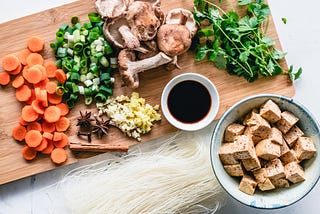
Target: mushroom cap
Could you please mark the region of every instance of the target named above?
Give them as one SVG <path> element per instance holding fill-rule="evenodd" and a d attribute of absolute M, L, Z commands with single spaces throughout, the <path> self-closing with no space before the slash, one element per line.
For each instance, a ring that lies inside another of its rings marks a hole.
<path fill-rule="evenodd" d="M 137 88 L 139 85 L 139 78 L 138 73 L 132 72 L 132 70 L 128 69 L 129 67 L 129 63 L 134 61 L 136 60 L 136 56 L 133 50 L 124 49 L 120 51 L 118 55 L 119 71 L 120 75 L 122 79 L 125 84 L 126 85 L 132 88 Z"/>
<path fill-rule="evenodd" d="M 95 7 L 98 13 L 104 18 L 115 18 L 120 16 L 124 14 L 128 7 L 132 2 L 134 0 L 96 0 L 95 5 Z"/>
<path fill-rule="evenodd" d="M 169 11 L 168 12 L 165 19 L 165 24 L 178 24 L 185 25 L 189 31 L 190 33 L 191 38 L 196 34 L 198 27 L 193 16 L 192 12 L 188 10 L 181 8 L 176 8 Z"/>
<path fill-rule="evenodd" d="M 159 17 L 164 14 L 160 12 L 162 11 L 158 9 L 155 9 L 159 7 L 156 7 L 153 8 L 151 4 L 147 2 L 141 1 L 136 1 L 129 5 L 126 18 L 127 18 L 131 30 L 136 37 L 141 41 L 147 41 L 152 39 L 156 36 L 157 32 L 157 29 L 160 27 L 161 23 Z"/>
<path fill-rule="evenodd" d="M 188 29 L 185 25 L 177 24 L 166 24 L 161 26 L 158 30 L 157 38 L 157 42 L 159 49 L 169 56 L 176 56 L 181 54 L 185 52 L 190 48 L 192 40 L 191 41 L 190 33 Z"/>

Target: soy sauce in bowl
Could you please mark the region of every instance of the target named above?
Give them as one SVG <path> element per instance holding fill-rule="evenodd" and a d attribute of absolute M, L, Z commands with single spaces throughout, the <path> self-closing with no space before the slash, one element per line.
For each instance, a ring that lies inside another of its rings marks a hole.
<path fill-rule="evenodd" d="M 187 80 L 180 82 L 173 87 L 169 93 L 167 102 L 169 110 L 173 117 L 180 121 L 184 123 L 194 123 L 199 121 L 203 119 L 208 113 L 211 107 L 211 97 L 209 92 L 207 88 L 202 84 L 197 81 L 191 80 Z"/>

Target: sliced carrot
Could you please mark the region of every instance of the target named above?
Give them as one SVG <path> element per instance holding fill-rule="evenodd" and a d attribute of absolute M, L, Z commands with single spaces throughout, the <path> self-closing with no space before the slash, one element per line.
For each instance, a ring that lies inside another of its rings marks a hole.
<path fill-rule="evenodd" d="M 45 79 L 40 81 L 39 83 L 35 84 L 34 85 L 35 89 L 37 87 L 41 89 L 42 90 L 46 90 L 46 85 L 49 81 L 48 77 L 47 79 L 46 77 Z"/>
<path fill-rule="evenodd" d="M 59 95 L 58 96 L 55 92 L 54 94 L 50 94 L 46 95 L 48 96 L 48 99 L 49 103 L 54 104 L 56 104 L 54 105 L 61 103 L 62 101 L 62 99 L 63 97 Z"/>
<path fill-rule="evenodd" d="M 21 63 L 19 63 L 18 67 L 15 69 L 11 71 L 9 71 L 7 72 L 11 75 L 16 75 L 20 73 L 22 69 L 22 67 L 23 67 Z"/>
<path fill-rule="evenodd" d="M 42 104 L 42 102 L 38 100 L 33 100 L 31 104 L 32 107 L 34 111 L 41 115 L 44 114 L 45 108 Z"/>
<path fill-rule="evenodd" d="M 47 132 L 52 133 L 55 131 L 55 123 L 50 123 L 46 121 L 43 121 L 42 126 L 42 128 L 43 132 Z"/>
<path fill-rule="evenodd" d="M 68 145 L 69 141 L 69 139 L 67 135 L 63 133 L 62 132 L 61 139 L 62 140 L 57 141 L 53 141 L 53 142 L 55 146 L 55 147 L 59 148 L 63 148 Z"/>
<path fill-rule="evenodd" d="M 47 79 L 47 73 L 45 67 L 43 65 L 35 64 L 37 65 L 33 65 L 40 70 L 42 74 L 42 79 L 40 80 L 43 80 Z"/>
<path fill-rule="evenodd" d="M 21 73 L 22 73 L 22 75 L 26 80 L 26 76 L 28 75 L 28 72 L 29 66 L 24 66 Z"/>
<path fill-rule="evenodd" d="M 12 131 L 12 135 L 14 139 L 20 141 L 24 140 L 26 135 L 27 131 L 25 127 L 19 124 L 13 128 Z"/>
<path fill-rule="evenodd" d="M 23 147 L 22 152 L 22 156 L 27 160 L 32 160 L 36 158 L 37 152 L 35 149 L 28 146 L 24 146 L 26 147 Z"/>
<path fill-rule="evenodd" d="M 40 82 L 42 78 L 42 73 L 38 67 L 34 66 L 30 67 L 29 67 L 28 71 L 27 71 L 25 76 L 24 77 L 29 83 L 36 84 Z"/>
<path fill-rule="evenodd" d="M 53 141 L 60 141 L 62 138 L 62 134 L 64 133 L 60 132 L 57 132 L 57 131 L 53 133 Z"/>
<path fill-rule="evenodd" d="M 5 71 L 1 72 L 0 73 L 0 85 L 5 85 L 9 84 L 10 80 L 10 76 L 9 73 L 8 73 Z"/>
<path fill-rule="evenodd" d="M 23 84 L 24 86 L 25 81 L 22 75 L 19 75 L 16 77 L 15 78 L 12 82 L 12 86 L 15 88 L 18 88 L 22 86 Z"/>
<path fill-rule="evenodd" d="M 47 62 L 43 65 L 45 66 L 48 78 L 53 78 L 55 77 L 55 73 L 57 69 L 57 67 L 55 63 L 56 62 L 50 61 Z"/>
<path fill-rule="evenodd" d="M 26 65 L 27 63 L 26 59 L 31 53 L 31 51 L 30 50 L 26 48 L 27 49 L 23 49 L 18 52 L 17 56 L 19 60 L 21 63 L 21 64 Z"/>
<path fill-rule="evenodd" d="M 44 40 L 39 36 L 32 36 L 28 39 L 27 43 L 28 49 L 32 52 L 38 52 L 43 50 L 44 48 Z"/>
<path fill-rule="evenodd" d="M 43 132 L 43 134 L 42 134 L 44 138 L 48 139 L 49 140 L 53 140 L 53 134 L 52 134 L 49 132 Z"/>
<path fill-rule="evenodd" d="M 46 89 L 49 94 L 53 94 L 56 93 L 57 83 L 54 81 L 49 81 L 48 83 L 47 81 L 46 88 Z"/>
<path fill-rule="evenodd" d="M 69 113 L 69 109 L 67 105 L 66 104 L 61 102 L 62 103 L 60 103 L 55 106 L 59 108 L 61 112 L 61 116 L 65 116 Z"/>
<path fill-rule="evenodd" d="M 64 163 L 67 159 L 67 153 L 65 149 L 61 148 L 55 148 L 51 153 L 51 158 L 52 162 L 56 164 L 60 164 Z"/>
<path fill-rule="evenodd" d="M 17 56 L 10 54 L 9 55 L 5 55 L 2 59 L 2 67 L 7 71 L 12 71 L 14 70 L 19 66 L 20 62 Z"/>
<path fill-rule="evenodd" d="M 60 109 L 58 107 L 54 106 L 49 106 L 49 107 L 45 109 L 44 115 L 44 119 L 48 122 L 50 123 L 54 123 L 58 121 L 60 119 L 61 113 Z"/>
<path fill-rule="evenodd" d="M 40 93 L 40 99 L 43 106 L 48 107 L 48 95 L 46 90 L 41 90 Z"/>
<path fill-rule="evenodd" d="M 36 121 L 32 122 L 27 125 L 27 131 L 36 130 L 41 132 L 42 131 L 42 127 L 40 123 Z"/>
<path fill-rule="evenodd" d="M 41 143 L 36 147 L 35 148 L 36 151 L 42 151 L 47 148 L 48 144 L 48 143 L 47 139 L 43 137 Z"/>
<path fill-rule="evenodd" d="M 25 121 L 24 121 L 20 115 L 19 120 L 19 124 L 23 126 L 26 126 L 30 123 Z"/>
<path fill-rule="evenodd" d="M 65 72 L 61 69 L 57 69 L 55 72 L 55 76 L 59 83 L 64 84 L 67 78 Z"/>
<path fill-rule="evenodd" d="M 47 146 L 44 150 L 40 151 L 44 154 L 50 154 L 54 148 L 54 145 L 52 141 L 47 139 Z"/>
<path fill-rule="evenodd" d="M 22 85 L 21 87 L 17 88 L 15 94 L 16 98 L 18 101 L 23 102 L 29 100 L 32 95 L 31 93 L 32 93 L 30 88 L 26 85 Z"/>
<path fill-rule="evenodd" d="M 29 105 L 31 105 L 34 99 L 35 100 L 36 99 L 35 94 L 35 90 L 33 89 L 31 89 L 31 96 L 25 103 Z"/>
<path fill-rule="evenodd" d="M 31 67 L 34 65 L 38 64 L 42 65 L 44 61 L 43 56 L 38 53 L 32 53 L 27 57 L 26 62 L 27 60 L 27 64 L 30 68 Z"/>
<path fill-rule="evenodd" d="M 66 117 L 63 116 L 55 123 L 56 127 L 56 131 L 61 132 L 65 131 L 69 128 L 70 124 L 70 120 Z"/>
<path fill-rule="evenodd" d="M 31 130 L 26 133 L 25 140 L 26 144 L 30 147 L 36 147 L 40 144 L 42 140 L 42 136 L 40 131 L 36 130 Z"/>
<path fill-rule="evenodd" d="M 22 108 L 22 112 L 21 116 L 23 120 L 27 122 L 31 122 L 35 121 L 38 117 L 38 113 L 37 113 L 34 111 L 32 106 L 31 105 L 27 105 Z"/>

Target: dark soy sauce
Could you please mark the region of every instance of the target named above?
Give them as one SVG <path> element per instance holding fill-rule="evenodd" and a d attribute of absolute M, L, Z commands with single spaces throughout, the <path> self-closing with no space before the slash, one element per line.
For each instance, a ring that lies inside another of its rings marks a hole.
<path fill-rule="evenodd" d="M 193 80 L 185 80 L 175 85 L 169 93 L 167 102 L 168 104 L 168 108 L 173 117 L 181 122 L 186 123 L 194 123 L 199 121 L 205 117 L 209 111 L 211 104 L 211 97 L 208 90 L 205 86 L 198 82 Z"/>

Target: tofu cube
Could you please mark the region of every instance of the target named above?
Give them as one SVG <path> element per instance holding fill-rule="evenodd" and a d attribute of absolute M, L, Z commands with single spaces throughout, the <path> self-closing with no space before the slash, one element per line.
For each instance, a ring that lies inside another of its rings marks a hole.
<path fill-rule="evenodd" d="M 258 183 L 258 187 L 261 191 L 265 191 L 275 189 L 275 186 L 274 185 L 268 177 L 264 182 Z"/>
<path fill-rule="evenodd" d="M 280 156 L 281 162 L 282 160 L 283 165 L 285 165 L 291 162 L 298 162 L 298 160 L 294 151 L 295 150 L 290 149 L 292 150 L 288 150 L 287 152 Z"/>
<path fill-rule="evenodd" d="M 267 173 L 265 168 L 261 168 L 256 170 L 255 171 L 254 169 L 253 174 L 255 178 L 258 183 L 263 183 L 267 178 Z"/>
<path fill-rule="evenodd" d="M 254 178 L 250 176 L 245 174 L 242 178 L 240 183 L 239 186 L 239 190 L 247 194 L 252 195 L 254 194 L 255 189 L 257 185 L 257 183 L 254 179 Z"/>
<path fill-rule="evenodd" d="M 253 126 L 258 124 L 260 119 L 260 115 L 257 113 L 259 112 L 258 109 L 253 109 L 250 113 L 246 115 L 243 121 L 243 125 L 248 126 Z"/>
<path fill-rule="evenodd" d="M 280 159 L 276 158 L 268 162 L 265 167 L 266 169 L 267 177 L 271 179 L 271 180 L 275 180 L 286 177 L 285 176 L 284 169 L 284 167 Z"/>
<path fill-rule="evenodd" d="M 255 151 L 253 142 L 251 138 L 245 135 L 239 135 L 241 136 L 237 136 L 235 143 L 234 141 L 235 146 L 235 150 L 234 155 L 235 158 L 240 160 L 254 158 L 254 153 Z"/>
<path fill-rule="evenodd" d="M 259 115 L 257 116 L 259 121 L 256 125 L 252 126 L 251 125 L 252 134 L 253 136 L 257 136 L 262 138 L 263 139 L 269 138 L 268 137 L 271 131 L 271 127 L 269 123 L 263 118 Z"/>
<path fill-rule="evenodd" d="M 255 150 L 258 157 L 267 160 L 271 160 L 280 157 L 280 145 L 273 143 L 270 139 L 266 139 L 261 141 L 255 146 Z"/>
<path fill-rule="evenodd" d="M 251 138 L 254 143 L 255 144 L 261 141 L 262 140 L 264 139 L 258 136 L 253 135 L 252 132 L 253 131 L 251 127 L 252 126 L 247 126 L 245 129 L 244 133 L 242 134 L 250 137 L 251 137 Z"/>
<path fill-rule="evenodd" d="M 255 152 L 254 153 L 254 157 L 249 159 L 243 159 L 242 162 L 243 165 L 246 170 L 249 171 L 255 170 L 261 168 L 260 162 Z"/>
<path fill-rule="evenodd" d="M 288 146 L 288 145 L 284 139 L 283 138 L 283 142 L 281 146 L 280 144 L 280 156 L 281 156 L 289 151 L 290 149 Z"/>
<path fill-rule="evenodd" d="M 223 143 L 220 148 L 218 154 L 220 159 L 224 166 L 225 165 L 230 165 L 237 164 L 240 162 L 235 158 L 234 154 L 235 150 L 235 144 L 233 143 Z"/>
<path fill-rule="evenodd" d="M 289 181 L 288 180 L 284 178 L 279 178 L 281 179 L 274 179 L 276 180 L 270 179 L 273 185 L 277 188 L 286 188 L 290 187 Z"/>
<path fill-rule="evenodd" d="M 233 165 L 224 165 L 224 168 L 227 173 L 231 176 L 237 176 L 235 177 L 242 176 L 244 175 L 244 172 L 243 172 L 241 164 L 235 164 Z"/>
<path fill-rule="evenodd" d="M 279 107 L 274 101 L 270 100 L 269 100 L 263 104 L 260 108 L 260 115 L 269 122 L 272 123 L 274 123 L 280 120 L 281 118 L 281 111 Z"/>
<path fill-rule="evenodd" d="M 235 123 L 231 124 L 226 128 L 224 139 L 225 141 L 230 142 L 236 140 L 236 136 L 242 135 L 244 131 L 245 127 L 245 126 Z"/>
<path fill-rule="evenodd" d="M 297 126 L 296 125 L 294 126 L 283 136 L 290 148 L 292 148 L 295 143 L 299 137 L 303 136 L 304 134 L 302 130 Z"/>
<path fill-rule="evenodd" d="M 316 149 L 313 142 L 312 138 L 308 137 L 299 137 L 293 149 L 295 153 L 298 160 L 300 161 L 313 158 L 316 154 Z"/>
<path fill-rule="evenodd" d="M 296 162 L 290 162 L 284 166 L 286 178 L 287 179 L 293 183 L 296 183 L 304 181 L 305 179 L 304 175 L 304 171 L 302 167 Z"/>
<path fill-rule="evenodd" d="M 277 123 L 277 128 L 284 134 L 286 134 L 299 120 L 299 118 L 295 116 L 295 115 L 288 111 L 285 111 L 281 113 L 281 118 Z"/>
<path fill-rule="evenodd" d="M 277 144 L 282 145 L 283 139 L 282 134 L 280 130 L 274 127 L 272 127 L 268 137 L 272 142 Z"/>

